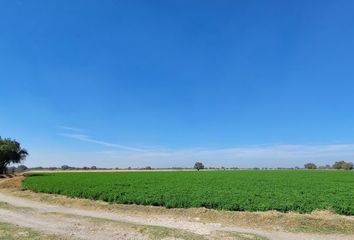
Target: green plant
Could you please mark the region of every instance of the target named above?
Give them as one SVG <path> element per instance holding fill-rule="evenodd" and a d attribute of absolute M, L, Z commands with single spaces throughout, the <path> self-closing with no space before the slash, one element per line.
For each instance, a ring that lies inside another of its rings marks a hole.
<path fill-rule="evenodd" d="M 25 159 L 27 157 L 28 153 L 26 149 L 21 148 L 21 147 L 20 143 L 15 140 L 8 138 L 2 139 L 0 136 L 0 174 L 5 174 L 6 172 L 7 166 L 12 163 L 19 163 Z"/>
<path fill-rule="evenodd" d="M 275 210 L 283 212 L 293 211 L 303 213 L 308 213 L 316 210 L 325 209 L 332 210 L 340 214 L 354 215 L 354 171 L 333 171 L 319 170 L 315 171 L 293 170 L 273 170 L 269 171 L 263 170 L 244 170 L 242 171 L 205 171 L 201 172 L 189 171 L 162 171 L 105 173 L 99 172 L 59 173 L 48 173 L 34 174 L 24 179 L 23 187 L 32 191 L 59 194 L 68 196 L 98 200 L 115 203 L 163 206 L 170 208 L 179 208 L 202 207 L 222 210 L 245 211 L 262 211 Z"/>

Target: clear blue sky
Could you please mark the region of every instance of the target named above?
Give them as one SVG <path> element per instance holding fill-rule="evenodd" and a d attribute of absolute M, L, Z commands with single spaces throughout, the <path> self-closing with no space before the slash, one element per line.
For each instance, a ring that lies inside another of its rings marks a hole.
<path fill-rule="evenodd" d="M 354 161 L 354 1 L 349 1 L 171 1 L 97 1 L 22 1 L 5 0 L 0 2 L 0 136 L 16 138 L 32 153 L 25 163 L 30 166 L 93 165 L 106 167 L 151 166 L 155 167 L 190 166 L 197 160 L 203 161 L 209 166 L 238 166 L 242 167 L 301 166 L 304 162 L 313 161 L 320 164 L 330 163 L 340 159 Z"/>

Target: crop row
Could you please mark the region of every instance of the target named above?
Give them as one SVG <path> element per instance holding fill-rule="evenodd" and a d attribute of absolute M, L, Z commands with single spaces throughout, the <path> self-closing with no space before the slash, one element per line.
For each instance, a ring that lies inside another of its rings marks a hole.
<path fill-rule="evenodd" d="M 164 206 L 170 208 L 179 208 L 202 207 L 222 210 L 243 211 L 260 211 L 275 210 L 283 212 L 295 211 L 302 213 L 306 213 L 321 209 L 329 209 L 341 214 L 354 215 L 354 171 L 205 171 L 197 172 L 176 171 L 174 172 L 130 172 L 108 173 L 56 173 L 34 174 L 26 178 L 23 182 L 23 187 L 32 191 L 58 194 L 62 194 L 67 196 L 99 200 L 116 203 Z"/>

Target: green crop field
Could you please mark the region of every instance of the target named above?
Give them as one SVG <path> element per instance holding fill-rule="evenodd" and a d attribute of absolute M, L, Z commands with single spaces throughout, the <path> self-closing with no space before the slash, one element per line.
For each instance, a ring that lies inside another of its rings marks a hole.
<path fill-rule="evenodd" d="M 23 188 L 38 192 L 61 194 L 72 197 L 86 198 L 116 203 L 162 206 L 170 208 L 179 208 L 202 207 L 217 209 L 241 211 L 258 211 L 277 210 L 283 212 L 293 211 L 305 213 L 318 209 L 328 209 L 344 215 L 354 215 L 354 171 L 290 171 L 281 170 L 277 171 L 189 171 L 114 172 L 49 173 L 34 174 L 24 179 Z"/>

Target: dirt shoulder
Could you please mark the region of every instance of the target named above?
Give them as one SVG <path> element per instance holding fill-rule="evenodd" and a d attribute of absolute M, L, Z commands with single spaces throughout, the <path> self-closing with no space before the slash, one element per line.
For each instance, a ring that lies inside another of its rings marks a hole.
<path fill-rule="evenodd" d="M 9 223 L 14 223 L 40 231 L 44 229 L 49 233 L 65 236 L 71 239 L 75 236 L 85 239 L 91 239 L 90 236 L 111 239 L 163 239 L 167 238 L 178 239 L 332 239 L 337 240 L 354 239 L 354 218 L 339 215 L 328 212 L 318 212 L 311 214 L 307 214 L 268 212 L 251 213 L 247 212 L 224 212 L 205 209 L 169 209 L 158 207 L 112 204 L 96 201 L 68 198 L 63 196 L 37 193 L 19 190 L 18 185 L 21 181 L 13 179 L 17 184 L 4 183 L 0 182 L 0 188 L 5 185 L 13 187 L 0 189 L 0 202 L 5 203 L 5 207 L 0 205 L 0 219 L 7 219 Z M 113 232 L 117 234 L 113 229 L 122 229 L 118 231 L 125 233 L 122 235 L 108 235 Z M 101 226 L 92 231 L 88 231 L 92 226 Z M 61 228 L 55 225 L 60 217 Z M 52 225 L 54 230 L 62 229 L 59 233 L 51 230 Z M 28 220 L 33 225 L 28 225 L 23 219 Z M 87 232 L 91 232 L 89 236 L 83 234 Z M 15 219 L 8 216 L 19 216 Z M 72 228 L 74 220 L 74 226 L 82 226 Z M 68 236 L 64 233 L 73 234 Z"/>
<path fill-rule="evenodd" d="M 0 189 L 20 189 L 21 187 L 21 183 L 24 177 L 23 175 L 0 175 Z"/>

